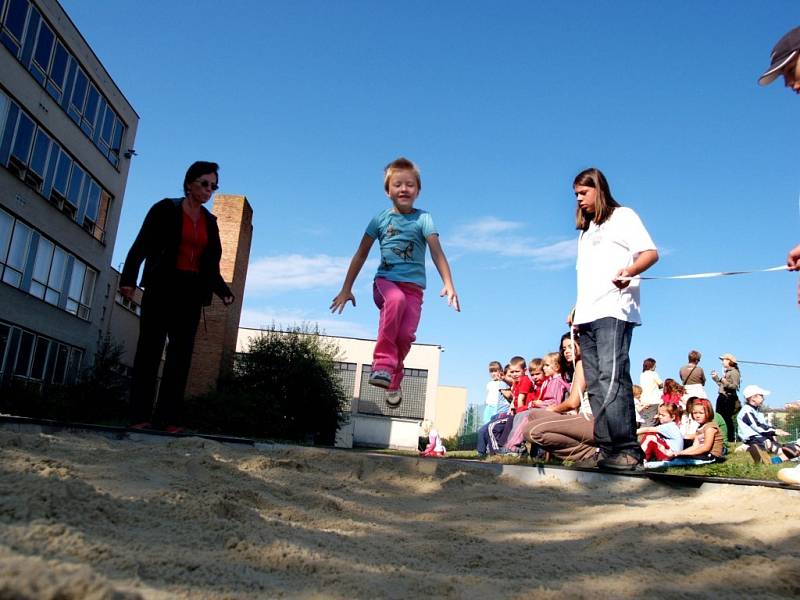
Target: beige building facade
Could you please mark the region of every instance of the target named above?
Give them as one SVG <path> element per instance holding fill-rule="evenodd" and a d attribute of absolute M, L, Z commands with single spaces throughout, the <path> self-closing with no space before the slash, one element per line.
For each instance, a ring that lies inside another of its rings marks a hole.
<path fill-rule="evenodd" d="M 408 449 L 417 449 L 421 422 L 428 420 L 450 431 L 452 425 L 448 407 L 459 405 L 457 388 L 445 388 L 444 394 L 445 402 L 443 409 L 440 400 L 439 374 L 441 345 L 413 344 L 405 362 L 405 373 L 402 385 L 403 401 L 399 407 L 391 408 L 385 403 L 383 389 L 368 385 L 375 340 L 328 336 L 324 336 L 339 346 L 340 356 L 336 369 L 344 388 L 352 399 L 347 421 L 337 433 L 337 447 L 366 447 Z M 250 340 L 261 335 L 261 329 L 239 328 L 237 352 L 246 352 Z M 442 421 L 436 420 L 440 410 Z M 464 390 L 464 407 L 466 404 L 466 390 Z"/>

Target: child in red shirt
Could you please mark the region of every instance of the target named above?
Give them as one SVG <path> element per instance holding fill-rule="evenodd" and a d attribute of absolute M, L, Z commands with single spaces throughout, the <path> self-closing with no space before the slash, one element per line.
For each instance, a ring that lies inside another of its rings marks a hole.
<path fill-rule="evenodd" d="M 509 362 L 508 373 L 512 381 L 511 398 L 511 404 L 508 417 L 504 421 L 500 421 L 490 424 L 489 431 L 491 446 L 501 453 L 509 436 L 513 430 L 515 420 L 527 410 L 529 406 L 528 396 L 534 392 L 533 381 L 525 374 L 526 362 L 522 356 L 514 356 Z"/>

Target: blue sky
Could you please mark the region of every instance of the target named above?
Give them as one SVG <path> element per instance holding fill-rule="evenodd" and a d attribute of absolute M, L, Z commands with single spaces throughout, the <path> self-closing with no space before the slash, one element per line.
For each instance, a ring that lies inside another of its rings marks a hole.
<path fill-rule="evenodd" d="M 359 305 L 334 318 L 327 310 L 370 217 L 389 204 L 382 191 L 382 166 L 402 154 L 420 165 L 424 188 L 416 205 L 433 213 L 464 309 L 458 315 L 437 297 L 441 284 L 432 265 L 418 341 L 443 345 L 440 383 L 468 387 L 470 403 L 482 402 L 487 363 L 520 354 L 531 358 L 555 349 L 575 294 L 574 174 L 591 165 L 605 171 L 616 199 L 638 211 L 662 254 L 649 276 L 764 268 L 782 265 L 789 248 L 800 241 L 800 182 L 797 175 L 796 141 L 800 100 L 777 83 L 762 89 L 755 84 L 778 37 L 800 23 L 796 2 L 452 2 L 224 2 L 103 2 L 96 0 L 62 0 L 62 4 L 141 117 L 114 257 L 121 264 L 149 206 L 162 197 L 180 195 L 183 172 L 194 159 L 219 161 L 221 192 L 246 195 L 254 208 L 254 236 L 242 324 L 249 326 L 315 321 L 329 334 L 374 337 L 378 317 L 369 293 L 377 247 L 353 289 Z M 644 282 L 642 293 L 643 326 L 635 330 L 631 355 L 634 381 L 644 357 L 655 356 L 661 377 L 675 377 L 690 348 L 701 350 L 706 373 L 720 366 L 716 356 L 729 351 L 741 360 L 798 364 L 796 275 L 782 272 L 704 280 Z M 799 370 L 742 364 L 743 384 L 756 383 L 774 392 L 767 402 L 774 406 L 800 399 Z"/>

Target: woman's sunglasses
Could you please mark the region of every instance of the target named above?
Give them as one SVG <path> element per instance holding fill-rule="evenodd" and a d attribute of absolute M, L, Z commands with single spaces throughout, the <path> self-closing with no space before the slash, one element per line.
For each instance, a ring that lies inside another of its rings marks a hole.
<path fill-rule="evenodd" d="M 198 179 L 194 182 L 207 189 L 209 188 L 213 191 L 217 191 L 219 189 L 218 185 L 207 180 L 199 179 Z"/>

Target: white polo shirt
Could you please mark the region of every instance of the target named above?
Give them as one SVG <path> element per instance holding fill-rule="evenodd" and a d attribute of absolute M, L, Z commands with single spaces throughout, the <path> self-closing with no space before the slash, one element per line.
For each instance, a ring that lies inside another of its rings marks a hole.
<path fill-rule="evenodd" d="M 611 282 L 619 271 L 630 266 L 642 251 L 657 249 L 655 245 L 637 214 L 628 207 L 617 207 L 609 218 L 601 225 L 591 222 L 588 229 L 579 236 L 576 268 L 577 272 L 577 297 L 574 319 L 576 325 L 588 323 L 607 316 L 641 325 L 639 281 L 634 279 L 627 288 L 620 290 Z"/>

